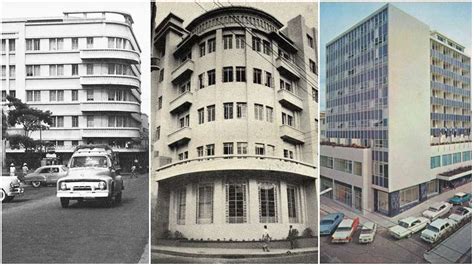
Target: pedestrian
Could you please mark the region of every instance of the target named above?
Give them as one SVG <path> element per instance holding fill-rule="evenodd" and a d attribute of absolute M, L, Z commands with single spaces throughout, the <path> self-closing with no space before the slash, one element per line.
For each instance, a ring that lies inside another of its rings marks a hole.
<path fill-rule="evenodd" d="M 295 241 L 297 237 L 298 234 L 298 230 L 297 229 L 293 229 L 291 224 L 289 227 L 288 239 L 290 243 L 290 249 L 294 249 L 295 245 Z"/>
<path fill-rule="evenodd" d="M 15 176 L 16 169 L 14 163 L 11 163 L 10 166 L 10 176 Z"/>
<path fill-rule="evenodd" d="M 268 230 L 267 225 L 264 225 L 264 229 L 262 237 L 263 245 L 263 251 L 266 252 L 270 252 L 269 247 L 268 247 L 270 243 L 271 238 Z"/>
<path fill-rule="evenodd" d="M 24 162 L 22 169 L 23 176 L 26 176 L 28 173 L 29 169 L 26 162 L 25 164 Z"/>

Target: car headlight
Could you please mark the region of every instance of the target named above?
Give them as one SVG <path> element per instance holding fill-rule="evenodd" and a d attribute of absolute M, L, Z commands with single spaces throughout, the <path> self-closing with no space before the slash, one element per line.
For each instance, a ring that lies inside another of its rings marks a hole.
<path fill-rule="evenodd" d="M 98 185 L 98 189 L 101 190 L 105 190 L 107 187 L 106 182 L 102 181 L 100 181 Z"/>
<path fill-rule="evenodd" d="M 60 190 L 67 190 L 67 187 L 65 182 L 61 182 L 60 185 Z"/>

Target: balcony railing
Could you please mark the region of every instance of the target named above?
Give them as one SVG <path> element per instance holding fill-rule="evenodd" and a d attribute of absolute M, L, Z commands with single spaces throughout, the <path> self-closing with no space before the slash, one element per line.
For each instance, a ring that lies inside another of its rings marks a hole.
<path fill-rule="evenodd" d="M 185 91 L 185 92 L 181 94 L 176 98 L 170 102 L 170 113 L 179 113 L 185 110 L 190 109 L 188 108 L 192 105 L 193 99 L 193 94 L 189 91 Z"/>
<path fill-rule="evenodd" d="M 80 81 L 81 85 L 118 85 L 134 87 L 138 89 L 140 88 L 140 80 L 139 78 L 135 76 L 123 75 L 85 75 L 87 76 L 82 76 L 80 77 Z"/>
<path fill-rule="evenodd" d="M 179 146 L 188 142 L 191 138 L 191 133 L 192 135 L 191 128 L 187 126 L 186 127 L 182 127 L 168 135 L 168 146 L 172 147 L 177 146 Z"/>
<path fill-rule="evenodd" d="M 282 139 L 288 142 L 295 144 L 302 144 L 306 141 L 304 141 L 305 137 L 305 134 L 301 131 L 300 130 L 288 125 L 281 125 L 280 128 L 280 135 Z"/>
<path fill-rule="evenodd" d="M 124 101 L 90 101 L 86 102 L 81 102 L 80 107 L 82 112 L 108 111 L 115 112 L 126 112 L 139 113 L 140 111 L 140 104 L 136 102 Z"/>
<path fill-rule="evenodd" d="M 172 81 L 174 84 L 178 84 L 182 82 L 188 78 L 193 73 L 194 69 L 194 61 L 190 59 L 188 59 L 179 66 L 173 71 L 171 75 Z"/>
<path fill-rule="evenodd" d="M 151 57 L 151 69 L 152 71 L 157 70 L 159 70 L 160 58 L 158 57 Z"/>
<path fill-rule="evenodd" d="M 92 127 L 88 128 L 83 128 L 82 131 L 82 137 L 93 138 L 139 138 L 140 136 L 140 129 L 138 128 L 126 127 L 121 128 L 97 127 Z"/>
<path fill-rule="evenodd" d="M 133 64 L 140 64 L 140 54 L 136 51 L 124 49 L 106 48 L 91 48 L 87 49 L 81 49 L 80 54 L 81 59 L 86 60 L 108 59 L 112 59 L 117 60 L 117 59 L 126 61 Z"/>
<path fill-rule="evenodd" d="M 281 57 L 278 57 L 276 60 L 276 68 L 284 75 L 294 80 L 300 79 L 300 74 L 295 64 L 295 63 L 292 62 L 285 59 Z"/>
<path fill-rule="evenodd" d="M 301 111 L 303 108 L 303 101 L 300 97 L 293 93 L 289 91 L 284 89 L 280 89 L 278 92 L 278 99 L 281 104 L 286 107 L 292 110 L 297 111 Z"/>

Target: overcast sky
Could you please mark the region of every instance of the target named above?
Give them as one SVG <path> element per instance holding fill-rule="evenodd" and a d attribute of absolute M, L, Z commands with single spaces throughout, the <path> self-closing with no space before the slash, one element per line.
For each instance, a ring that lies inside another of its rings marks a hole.
<path fill-rule="evenodd" d="M 149 114 L 150 102 L 150 34 L 150 5 L 149 1 L 141 0 L 135 0 L 132 2 L 120 2 L 108 0 L 95 1 L 91 0 L 71 1 L 39 1 L 31 0 L 27 1 L 9 0 L 1 0 L 2 4 L 1 8 L 2 12 L 2 18 L 19 18 L 42 17 L 61 17 L 65 11 L 96 11 L 100 10 L 111 11 L 120 11 L 130 13 L 134 21 L 133 28 L 136 37 L 142 51 L 141 56 L 141 70 L 142 74 L 141 79 L 142 101 L 142 112 Z"/>

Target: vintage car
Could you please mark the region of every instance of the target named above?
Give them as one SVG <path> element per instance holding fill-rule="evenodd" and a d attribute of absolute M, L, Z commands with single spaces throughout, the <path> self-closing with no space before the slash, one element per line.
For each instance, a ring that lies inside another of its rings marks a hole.
<path fill-rule="evenodd" d="M 398 225 L 389 228 L 389 231 L 392 236 L 398 239 L 403 239 L 401 238 L 409 237 L 423 229 L 430 223 L 430 220 L 424 217 L 409 217 L 399 220 Z"/>
<path fill-rule="evenodd" d="M 359 224 L 359 219 L 358 217 L 354 219 L 350 219 L 346 218 L 340 223 L 335 231 L 332 236 L 332 243 L 347 243 L 351 241 L 353 235 L 357 229 L 357 228 Z"/>
<path fill-rule="evenodd" d="M 435 203 L 429 207 L 429 209 L 423 212 L 422 215 L 422 216 L 427 218 L 431 220 L 432 221 L 448 213 L 449 213 L 450 210 L 452 206 L 453 205 L 447 202 L 437 202 L 439 203 Z"/>
<path fill-rule="evenodd" d="M 457 223 L 459 223 L 469 219 L 472 217 L 472 209 L 468 207 L 457 207 L 448 218 L 456 222 Z"/>
<path fill-rule="evenodd" d="M 377 229 L 377 224 L 376 224 L 372 222 L 365 222 L 362 227 L 361 232 L 359 238 L 359 243 L 370 243 L 374 240 Z"/>
<path fill-rule="evenodd" d="M 37 188 L 43 185 L 48 185 L 52 184 L 56 185 L 59 178 L 66 176 L 68 170 L 66 166 L 60 165 L 49 165 L 40 167 L 33 172 L 28 174 L 23 178 L 23 182 L 30 184 L 34 187 Z"/>
<path fill-rule="evenodd" d="M 2 203 L 4 202 L 8 202 L 14 199 L 15 196 L 21 196 L 24 192 L 24 188 L 22 188 L 20 182 L 16 176 L 1 176 L 0 179 L 0 199 Z"/>
<path fill-rule="evenodd" d="M 421 239 L 430 243 L 433 243 L 437 241 L 442 237 L 447 234 L 452 230 L 456 223 L 456 222 L 450 219 L 445 219 L 439 218 L 441 219 L 437 219 L 428 225 L 426 229 L 422 231 L 421 235 Z"/>
<path fill-rule="evenodd" d="M 122 190 L 124 189 L 122 177 L 116 171 L 116 163 L 112 149 L 106 145 L 80 145 L 75 150 L 68 164 L 68 175 L 59 179 L 57 185 L 57 196 L 60 200 L 62 208 L 68 208 L 70 200 L 76 200 L 80 202 L 93 199 L 98 200 L 103 200 L 107 207 L 111 207 L 113 203 L 120 203 L 122 198 Z"/>
<path fill-rule="evenodd" d="M 456 193 L 453 197 L 449 199 L 449 203 L 453 204 L 454 205 L 461 205 L 465 203 L 470 201 L 472 196 L 471 195 L 470 193 L 458 192 L 460 193 Z"/>
<path fill-rule="evenodd" d="M 320 221 L 320 234 L 321 236 L 326 235 L 331 235 L 336 229 L 336 228 L 343 219 L 345 214 L 341 213 L 332 213 L 323 217 Z"/>

